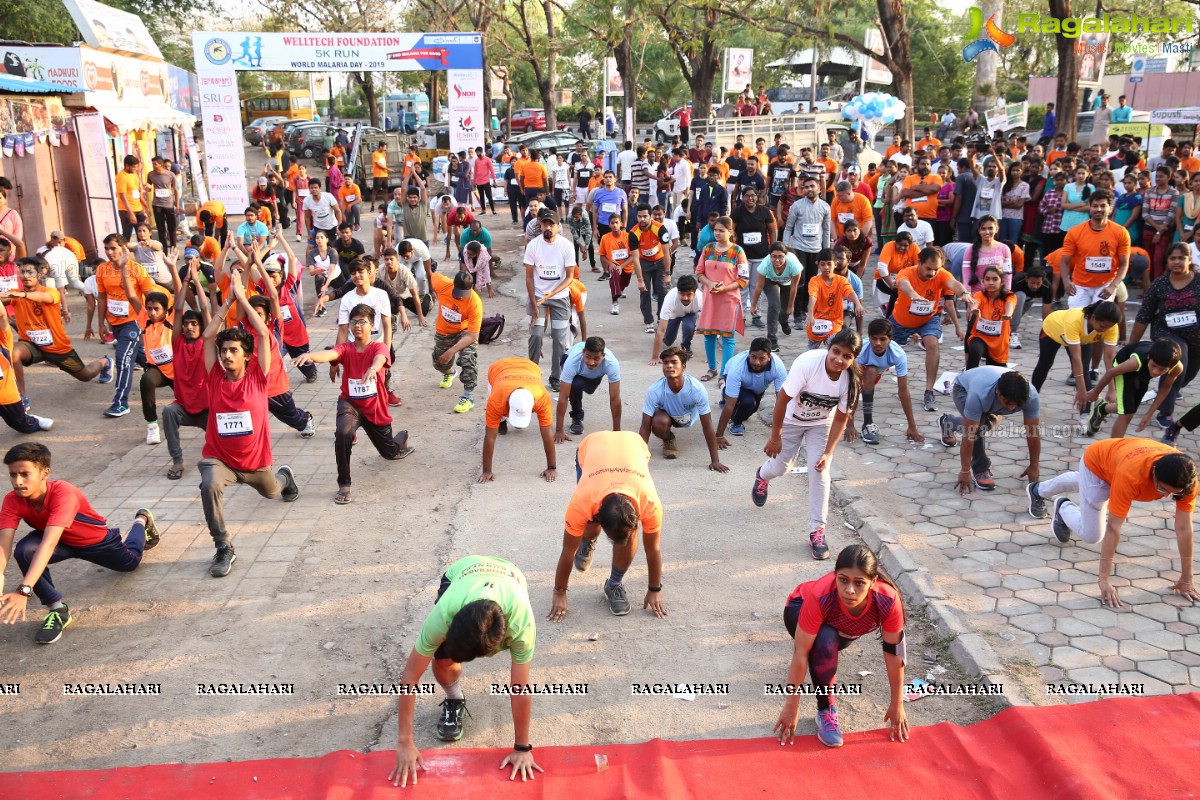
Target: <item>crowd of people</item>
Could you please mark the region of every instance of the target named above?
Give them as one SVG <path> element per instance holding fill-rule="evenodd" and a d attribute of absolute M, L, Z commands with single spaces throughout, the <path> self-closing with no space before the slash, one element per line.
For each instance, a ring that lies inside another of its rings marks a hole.
<path fill-rule="evenodd" d="M 1020 412 L 1029 464 L 1023 469 L 1029 512 L 1060 541 L 1101 542 L 1099 590 L 1105 605 L 1122 605 L 1109 576 L 1130 503 L 1172 499 L 1182 568 L 1172 590 L 1193 601 L 1192 518 L 1197 489 L 1195 461 L 1171 445 L 1200 423 L 1200 406 L 1175 420 L 1176 399 L 1200 369 L 1200 254 L 1193 234 L 1200 209 L 1200 165 L 1189 142 L 1169 141 L 1153 156 L 1125 137 L 1083 150 L 1061 136 L 1030 146 L 1021 138 L 941 143 L 928 130 L 915 148 L 900 135 L 877 164 L 855 134 L 791 148 L 782 137 L 716 148 L 699 138 L 666 151 L 626 141 L 610 170 L 581 144 L 571 153 L 502 150 L 503 176 L 487 173 L 482 152 L 452 160 L 447 184 L 432 181 L 413 152 L 391 200 L 372 198 L 378 233 L 369 249 L 357 237 L 364 192 L 349 178 L 309 177 L 302 165 L 265 167 L 238 224 L 218 202 L 200 206 L 193 234 L 172 227 L 173 212 L 146 217 L 143 197 L 180 206 L 169 166 L 127 159 L 116 187 L 127 231 L 104 237 L 103 256 L 87 261 L 78 242 L 57 232 L 34 248 L 0 195 L 0 417 L 22 435 L 50 429 L 53 419 L 29 414 L 22 368 L 44 360 L 79 380 L 114 384 L 108 417 L 126 416 L 136 371 L 148 446 L 167 440 L 170 481 L 185 474 L 181 427 L 204 430 L 198 468 L 204 517 L 215 546 L 210 575 L 228 576 L 237 557 L 222 508 L 228 488 L 245 483 L 264 497 L 292 503 L 301 492 L 294 473 L 271 454 L 271 417 L 311 440 L 318 425 L 292 396 L 289 364 L 310 384 L 322 362 L 338 385 L 334 449 L 338 505 L 352 502 L 351 454 L 361 428 L 383 460 L 401 460 L 414 451 L 407 431 L 394 431 L 392 409 L 403 405 L 393 375 L 397 331 L 433 324 L 432 376 L 443 390 L 462 384 L 453 412 L 471 413 L 479 383 L 479 347 L 496 328 L 484 326 L 498 236 L 483 224 L 492 181 L 504 180 L 518 243 L 516 290 L 526 312 L 527 353 L 488 364 L 479 483 L 499 480 L 494 456 L 501 437 L 538 421 L 546 482 L 558 479 L 559 446 L 593 429 L 575 448 L 576 487 L 568 507 L 548 620 L 565 621 L 570 573 L 588 571 L 601 533 L 613 543 L 613 562 L 603 588 L 610 612 L 621 617 L 633 607 L 624 585 L 642 530 L 649 573 L 643 608 L 663 617 L 662 508 L 650 474 L 651 441 L 668 461 L 682 457 L 698 427 L 710 471 L 729 473 L 721 457 L 772 390 L 775 403 L 762 445 L 766 458 L 746 482 L 756 508 L 804 453 L 808 487 L 807 546 L 813 559 L 826 560 L 831 464 L 842 441 L 880 445 L 884 432 L 874 400 L 882 374 L 894 369 L 907 440 L 924 442 L 908 386 L 909 356 L 923 351 L 922 410 L 935 413 L 941 387 L 956 411 L 929 418 L 943 447 L 959 449 L 958 491 L 998 491 L 986 447 L 1005 417 Z M 18 588 L 0 598 L 0 622 L 20 620 L 34 594 L 47 608 L 35 641 L 55 643 L 73 618 L 47 567 L 69 557 L 128 572 L 159 539 L 152 508 L 139 509 L 125 538 L 69 482 L 50 480 L 50 451 L 27 441 L 5 455 L 14 489 L 0 507 L 0 553 L 23 573 Z M 452 564 L 405 667 L 401 683 L 414 685 L 429 666 L 446 695 L 436 730 L 446 741 L 462 737 L 465 697 L 459 682 L 462 663 L 510 649 L 513 684 L 528 683 L 536 632 L 526 579 L 518 566 L 479 554 Z M 834 686 L 839 649 L 879 629 L 892 693 L 887 720 L 897 741 L 909 735 L 903 708 L 904 618 L 900 595 L 867 549 L 853 545 L 840 551 L 830 575 L 799 585 L 785 603 L 785 625 L 795 641 L 788 685 Z M 624 430 L 622 370 L 610 343 L 587 332 L 585 258 L 615 317 L 636 282 L 640 321 L 661 376 L 645 389 L 636 429 Z M 1090 437 L 1113 415 L 1112 438 L 1088 445 L 1076 471 L 1041 477 L 1041 396 L 1066 392 Z M 111 354 L 85 365 L 66 334 L 72 292 L 81 293 Z M 394 781 L 404 784 L 423 765 L 412 736 L 413 697 L 402 697 Z M 513 775 L 533 776 L 529 696 L 514 696 Z M 1029 378 L 1007 365 L 1034 301 L 1040 302 L 1038 362 Z M 949 386 L 937 387 L 945 325 L 952 325 L 965 353 Z M 336 343 L 313 350 L 307 320 L 337 302 Z M 842 744 L 834 697 L 817 699 L 817 737 L 829 746 Z M 607 381 L 610 419 L 585 426 L 584 399 Z M 800 698 L 790 696 L 775 727 L 782 743 L 795 736 Z M 1124 436 L 1145 402 L 1135 433 L 1160 425 L 1163 441 Z M 689 375 L 695 335 L 703 336 L 705 371 Z M 1050 375 L 1063 346 L 1071 368 L 1065 387 Z M 1131 293 L 1142 297 L 1131 328 L 1125 310 Z M 165 389 L 173 394 L 159 429 L 158 400 Z M 316 298 L 306 304 L 300 285 L 307 272 Z M 296 212 L 296 248 L 289 242 L 289 207 Z M 548 375 L 542 369 L 546 327 L 551 338 Z M 794 332 L 791 366 L 779 355 Z M 16 541 L 21 521 L 34 531 Z"/>

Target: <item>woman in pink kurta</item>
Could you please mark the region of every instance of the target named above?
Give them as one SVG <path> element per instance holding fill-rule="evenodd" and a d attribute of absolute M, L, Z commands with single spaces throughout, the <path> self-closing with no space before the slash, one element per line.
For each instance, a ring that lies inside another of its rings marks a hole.
<path fill-rule="evenodd" d="M 742 248 L 732 242 L 734 222 L 728 217 L 720 217 L 713 225 L 714 242 L 705 246 L 699 257 L 695 273 L 705 292 L 705 299 L 697 324 L 696 332 L 704 335 L 706 355 L 709 369 L 700 379 L 706 382 L 717 376 L 716 347 L 718 336 L 722 341 L 721 373 L 734 354 L 735 344 L 734 336 L 743 329 L 744 322 L 740 290 L 747 285 L 749 274 L 748 260 Z"/>

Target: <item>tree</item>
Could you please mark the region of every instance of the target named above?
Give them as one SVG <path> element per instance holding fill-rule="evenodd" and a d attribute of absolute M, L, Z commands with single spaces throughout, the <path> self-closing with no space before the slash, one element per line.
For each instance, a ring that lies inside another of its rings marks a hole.
<path fill-rule="evenodd" d="M 652 0 L 643 8 L 658 20 L 662 26 L 685 81 L 691 90 L 693 114 L 699 119 L 712 116 L 713 88 L 720 70 L 720 51 L 718 41 L 720 25 L 726 18 L 719 0 L 694 0 L 690 5 L 669 0 Z"/>
<path fill-rule="evenodd" d="M 547 130 L 557 129 L 557 115 L 553 96 L 557 83 L 557 58 L 561 44 L 557 39 L 556 24 L 556 7 L 552 0 L 514 0 L 505 5 L 506 12 L 497 17 L 501 34 L 497 39 L 498 44 L 512 60 L 526 61 L 532 69 L 545 116 Z M 540 6 L 540 11 L 531 7 L 535 2 Z"/>
<path fill-rule="evenodd" d="M 1075 141 L 1077 126 L 1078 68 L 1076 61 L 1075 39 L 1065 37 L 1060 33 L 1055 35 L 1055 42 L 1058 59 L 1058 77 L 1056 99 L 1057 116 L 1056 121 L 1057 132 L 1066 135 L 1068 141 Z M 1071 0 L 1049 0 L 1050 15 L 1060 19 L 1072 16 Z"/>
<path fill-rule="evenodd" d="M 986 110 L 994 108 L 996 99 L 999 95 L 997 83 L 997 69 L 1000 58 L 995 50 L 985 50 L 976 58 L 976 71 L 971 106 L 982 115 Z M 1002 16 L 1004 9 L 1004 0 L 982 0 L 982 19 L 986 22 L 992 19 L 997 25 L 1002 27 Z"/>
<path fill-rule="evenodd" d="M 623 93 L 623 107 L 636 119 L 636 108 L 640 69 L 634 70 L 634 33 L 637 20 L 634 14 L 633 0 L 624 0 L 623 15 L 618 16 L 616 7 L 610 8 L 602 4 L 576 3 L 568 8 L 555 2 L 556 6 L 564 12 L 568 23 L 572 23 L 584 31 L 585 35 L 579 45 L 584 46 L 588 36 L 595 42 L 601 44 L 597 54 L 600 64 L 610 53 L 616 62 L 618 73 L 622 79 Z M 600 105 L 604 105 L 605 95 Z"/>

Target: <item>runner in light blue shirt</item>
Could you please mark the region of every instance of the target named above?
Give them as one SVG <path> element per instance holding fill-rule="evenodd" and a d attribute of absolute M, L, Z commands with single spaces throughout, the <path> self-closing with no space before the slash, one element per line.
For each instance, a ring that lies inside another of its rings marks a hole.
<path fill-rule="evenodd" d="M 781 359 L 772 353 L 772 344 L 768 337 L 758 337 L 752 341 L 749 350 L 736 355 L 727 363 L 726 372 L 722 379 L 722 411 L 717 428 L 717 443 L 722 450 L 730 445 L 723 435 L 728 424 L 731 435 L 742 436 L 745 430 L 744 423 L 756 412 L 767 389 L 773 382 L 776 394 L 781 389 L 788 371 Z"/>
<path fill-rule="evenodd" d="M 862 348 L 858 361 L 863 369 L 862 405 L 864 424 L 861 437 L 865 443 L 874 446 L 881 442 L 879 427 L 873 421 L 873 404 L 875 388 L 883 373 L 894 366 L 898 382 L 898 396 L 908 424 L 906 435 L 909 441 L 924 443 L 924 438 L 917 429 L 908 386 L 908 360 L 904 349 L 892 340 L 893 325 L 889 320 L 880 318 L 871 321 L 867 329 L 869 344 Z M 851 418 L 847 425 L 845 439 L 852 442 L 858 435 Z"/>
<path fill-rule="evenodd" d="M 563 362 L 556 413 L 555 442 L 560 443 L 567 441 L 563 428 L 566 409 L 569 403 L 572 421 L 569 430 L 572 435 L 582 435 L 584 414 L 582 399 L 584 393 L 593 394 L 606 376 L 609 383 L 609 403 L 613 421 L 612 430 L 620 431 L 622 405 L 620 390 L 621 373 L 619 363 L 615 355 L 606 350 L 606 342 L 600 337 L 590 337 L 584 342 L 577 343 L 570 348 Z"/>
<path fill-rule="evenodd" d="M 715 433 L 712 423 L 709 398 L 703 385 L 693 377 L 684 374 L 689 354 L 681 348 L 673 346 L 665 349 L 659 354 L 664 377 L 653 384 L 647 392 L 639 434 L 648 444 L 651 433 L 663 441 L 663 458 L 670 460 L 678 458 L 679 450 L 674 428 L 690 428 L 700 421 L 710 456 L 709 469 L 723 473 L 728 472 L 728 467 L 720 462 Z"/>

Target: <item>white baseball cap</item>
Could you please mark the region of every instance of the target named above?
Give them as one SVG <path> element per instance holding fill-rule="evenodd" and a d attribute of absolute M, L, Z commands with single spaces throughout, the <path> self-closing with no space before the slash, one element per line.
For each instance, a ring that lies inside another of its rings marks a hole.
<path fill-rule="evenodd" d="M 508 402 L 508 412 L 507 419 L 509 424 L 517 428 L 527 428 L 531 421 L 534 402 L 534 397 L 528 389 L 520 388 L 515 390 L 510 394 Z"/>

